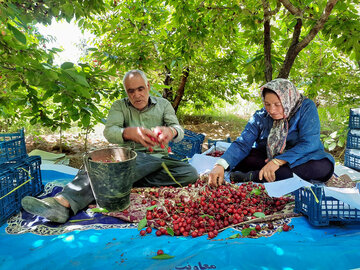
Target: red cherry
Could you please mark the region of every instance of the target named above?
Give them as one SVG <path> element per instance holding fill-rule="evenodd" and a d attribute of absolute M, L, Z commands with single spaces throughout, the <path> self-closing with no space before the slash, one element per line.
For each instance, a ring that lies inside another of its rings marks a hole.
<path fill-rule="evenodd" d="M 146 230 L 146 231 L 149 235 L 152 231 L 152 228 L 151 227 L 147 227 Z"/>
<path fill-rule="evenodd" d="M 290 226 L 286 224 L 284 224 L 282 228 L 284 232 L 285 231 L 289 231 L 290 230 Z"/>
<path fill-rule="evenodd" d="M 145 236 L 146 235 L 146 231 L 145 230 L 141 230 L 140 233 L 141 236 Z"/>
<path fill-rule="evenodd" d="M 157 251 L 157 255 L 161 255 L 164 254 L 164 251 L 160 249 L 160 250 Z"/>

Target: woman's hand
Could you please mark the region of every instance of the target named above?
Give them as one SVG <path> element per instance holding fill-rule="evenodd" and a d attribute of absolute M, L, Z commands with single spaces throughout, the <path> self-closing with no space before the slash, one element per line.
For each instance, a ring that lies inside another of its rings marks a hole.
<path fill-rule="evenodd" d="M 218 164 L 216 164 L 212 170 L 209 175 L 209 180 L 208 184 L 211 186 L 216 187 L 223 184 L 224 180 L 224 167 Z"/>
<path fill-rule="evenodd" d="M 282 164 L 283 166 L 286 162 L 286 161 L 275 159 L 275 163 L 273 160 L 271 160 L 260 170 L 259 175 L 259 180 L 263 180 L 264 177 L 267 182 L 274 182 L 276 179 L 275 172 L 279 169 Z"/>

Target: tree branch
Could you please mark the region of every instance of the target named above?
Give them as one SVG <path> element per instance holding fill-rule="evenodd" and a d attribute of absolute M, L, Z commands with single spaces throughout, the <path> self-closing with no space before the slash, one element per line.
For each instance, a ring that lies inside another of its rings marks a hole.
<path fill-rule="evenodd" d="M 315 37 L 318 33 L 323 27 L 329 16 L 333 8 L 338 0 L 328 0 L 327 4 L 322 15 L 308 34 L 303 40 L 299 42 L 299 38 L 301 33 L 302 21 L 302 16 L 297 19 L 297 23 L 294 28 L 293 39 L 292 37 L 292 42 L 288 50 L 282 67 L 279 73 L 278 78 L 288 78 L 291 68 L 296 58 L 300 51 L 306 47 Z M 283 4 L 285 3 L 286 5 L 290 4 L 288 0 L 280 0 Z M 301 13 L 302 14 L 302 10 Z"/>
<path fill-rule="evenodd" d="M 299 52 L 309 44 L 315 37 L 318 33 L 324 26 L 324 25 L 331 13 L 333 8 L 338 1 L 339 0 L 329 0 L 325 8 L 323 13 L 320 18 L 316 23 L 314 27 L 313 27 L 305 38 L 298 44 L 297 49 L 296 51 Z"/>
<path fill-rule="evenodd" d="M 281 7 L 281 3 L 279 2 L 277 2 L 277 6 L 274 10 L 270 11 L 270 16 L 272 16 L 278 13 Z"/>
<path fill-rule="evenodd" d="M 7 69 L 7 70 L 16 71 L 16 68 L 4 67 L 6 66 L 0 65 L 0 68 Z"/>
<path fill-rule="evenodd" d="M 277 0 L 282 3 L 285 8 L 292 14 L 296 16 L 297 16 L 301 17 L 303 14 L 302 10 L 296 7 L 288 0 Z"/>
<path fill-rule="evenodd" d="M 185 68 L 184 68 L 182 73 L 181 82 L 177 91 L 176 96 L 173 103 L 173 107 L 175 111 L 176 112 L 181 101 L 185 91 L 185 87 L 189 74 L 189 68 L 187 67 Z"/>

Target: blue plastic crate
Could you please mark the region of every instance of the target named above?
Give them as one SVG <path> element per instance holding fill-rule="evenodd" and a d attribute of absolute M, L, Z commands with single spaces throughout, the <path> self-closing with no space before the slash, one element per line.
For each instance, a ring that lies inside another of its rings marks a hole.
<path fill-rule="evenodd" d="M 16 204 L 16 192 L 10 192 L 14 189 L 13 178 L 14 178 L 12 173 L 6 170 L 5 171 L 1 171 L 0 176 L 0 225 L 1 225 L 11 216 L 17 211 L 19 207 Z"/>
<path fill-rule="evenodd" d="M 0 164 L 5 163 L 10 161 L 19 160 L 26 158 L 27 156 L 25 140 L 24 132 L 25 131 L 21 130 L 17 133 L 14 133 L 0 134 Z"/>
<path fill-rule="evenodd" d="M 169 156 L 176 159 L 181 160 L 193 157 L 196 153 L 200 154 L 202 150 L 202 145 L 205 138 L 205 135 L 193 132 L 185 129 L 184 132 L 184 137 L 181 141 L 176 143 L 172 142 L 169 142 L 169 145 L 173 154 L 170 154 Z"/>
<path fill-rule="evenodd" d="M 356 149 L 360 149 L 360 129 L 350 129 L 348 132 L 347 138 L 347 142 L 346 146 L 347 148 Z"/>
<path fill-rule="evenodd" d="M 324 190 L 322 186 L 315 185 L 311 188 L 314 194 L 307 188 L 303 188 L 299 189 L 294 192 L 295 198 L 295 212 L 304 214 L 308 219 L 309 223 L 315 226 L 325 226 L 329 225 L 329 222 L 337 221 L 338 222 L 360 222 L 360 210 L 353 208 L 347 204 L 332 197 L 325 196 Z M 319 201 L 317 204 L 315 197 L 316 196 Z"/>
<path fill-rule="evenodd" d="M 352 108 L 354 109 L 350 109 L 349 124 L 349 128 L 352 129 L 360 129 L 360 108 Z"/>
<path fill-rule="evenodd" d="M 214 144 L 215 146 L 217 142 L 224 142 L 231 143 L 231 138 L 229 137 L 223 140 L 219 139 L 221 140 L 218 140 L 208 139 L 208 149 L 210 149 Z"/>
<path fill-rule="evenodd" d="M 35 196 L 41 193 L 44 187 L 42 183 L 41 172 L 40 168 L 41 162 L 41 158 L 38 156 L 33 156 L 12 164 L 8 164 L 6 170 L 1 170 L 0 177 L 0 226 L 10 217 L 21 209 L 21 199 L 26 196 Z"/>
<path fill-rule="evenodd" d="M 346 149 L 344 159 L 344 165 L 347 167 L 360 171 L 360 150 L 358 149 Z"/>

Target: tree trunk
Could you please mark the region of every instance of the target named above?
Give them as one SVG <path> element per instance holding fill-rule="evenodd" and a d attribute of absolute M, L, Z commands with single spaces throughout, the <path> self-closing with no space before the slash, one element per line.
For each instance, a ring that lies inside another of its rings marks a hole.
<path fill-rule="evenodd" d="M 271 44 L 270 19 L 270 15 L 268 9 L 268 5 L 266 8 L 264 5 L 264 51 L 265 71 L 265 78 L 266 82 L 268 82 L 272 80 L 272 73 L 271 52 Z"/>
<path fill-rule="evenodd" d="M 164 88 L 162 96 L 166 99 L 170 101 L 173 101 L 173 94 L 172 87 L 168 87 L 170 88 Z M 170 86 L 172 82 L 171 73 L 170 69 L 166 66 L 165 65 L 165 70 L 166 72 L 165 76 L 164 85 Z"/>
<path fill-rule="evenodd" d="M 301 19 L 297 19 L 297 23 L 294 28 L 293 39 L 291 44 L 288 50 L 282 67 L 279 73 L 278 78 L 283 78 L 287 79 L 289 75 L 292 66 L 299 52 L 297 48 L 299 43 L 299 37 L 301 33 L 302 21 Z"/>
<path fill-rule="evenodd" d="M 177 110 L 184 94 L 185 88 L 186 83 L 189 75 L 189 68 L 184 68 L 183 71 L 180 84 L 176 94 L 176 96 L 172 104 L 172 105 L 174 109 L 176 113 L 177 111 Z"/>

